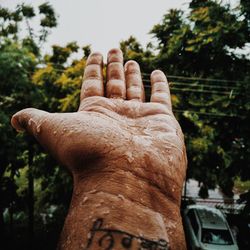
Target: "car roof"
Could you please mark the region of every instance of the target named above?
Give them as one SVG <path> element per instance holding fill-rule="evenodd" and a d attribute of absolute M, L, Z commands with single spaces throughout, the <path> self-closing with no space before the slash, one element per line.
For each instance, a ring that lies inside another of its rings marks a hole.
<path fill-rule="evenodd" d="M 215 208 L 208 207 L 208 206 L 197 205 L 193 205 L 188 207 L 189 211 L 190 209 L 194 209 L 196 212 L 199 218 L 202 228 L 217 229 L 228 229 L 225 218 L 221 211 Z"/>

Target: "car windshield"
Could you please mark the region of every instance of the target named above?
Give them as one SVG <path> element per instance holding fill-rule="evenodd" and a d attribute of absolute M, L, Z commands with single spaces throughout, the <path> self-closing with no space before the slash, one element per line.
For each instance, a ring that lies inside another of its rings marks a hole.
<path fill-rule="evenodd" d="M 202 242 L 204 243 L 220 245 L 232 245 L 233 243 L 232 237 L 231 236 L 228 230 L 209 229 L 202 229 Z"/>

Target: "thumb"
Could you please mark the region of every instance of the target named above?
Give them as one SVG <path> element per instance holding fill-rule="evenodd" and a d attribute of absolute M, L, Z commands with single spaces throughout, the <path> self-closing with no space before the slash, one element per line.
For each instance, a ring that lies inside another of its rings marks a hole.
<path fill-rule="evenodd" d="M 56 158 L 55 152 L 56 138 L 57 137 L 53 136 L 53 132 L 58 126 L 58 122 L 56 118 L 55 114 L 50 113 L 40 110 L 32 108 L 28 108 L 20 111 L 13 115 L 11 121 L 11 125 L 19 132 L 23 132 L 25 131 L 31 135 L 43 146 L 45 150 L 49 151 Z"/>
<path fill-rule="evenodd" d="M 19 132 L 26 132 L 33 136 L 46 150 L 51 151 L 52 148 L 54 148 L 55 140 L 52 135 L 54 128 L 56 128 L 58 124 L 57 125 L 57 120 L 54 114 L 40 110 L 32 108 L 28 108 L 20 111 L 13 115 L 11 121 L 11 125 Z"/>
<path fill-rule="evenodd" d="M 50 115 L 50 113 L 40 110 L 32 108 L 28 108 L 20 111 L 13 115 L 11 119 L 11 125 L 19 132 L 23 132 L 25 131 L 37 138 L 38 138 L 42 128 L 46 125 L 46 119 L 48 122 L 48 119 Z"/>

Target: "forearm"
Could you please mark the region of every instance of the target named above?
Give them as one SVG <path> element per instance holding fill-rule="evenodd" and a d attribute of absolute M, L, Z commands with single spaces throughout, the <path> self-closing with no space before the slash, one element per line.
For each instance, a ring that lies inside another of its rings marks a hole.
<path fill-rule="evenodd" d="M 141 244 L 151 244 L 158 247 L 151 249 L 185 249 L 185 244 L 178 204 L 172 201 L 162 192 L 146 181 L 137 177 L 129 172 L 126 173 L 119 170 L 115 172 L 106 172 L 91 174 L 75 178 L 75 185 L 70 209 L 67 217 L 65 223 L 59 244 L 59 249 L 126 249 L 125 244 L 130 244 L 130 249 L 138 249 Z M 109 245 L 113 247 L 108 248 Z"/>

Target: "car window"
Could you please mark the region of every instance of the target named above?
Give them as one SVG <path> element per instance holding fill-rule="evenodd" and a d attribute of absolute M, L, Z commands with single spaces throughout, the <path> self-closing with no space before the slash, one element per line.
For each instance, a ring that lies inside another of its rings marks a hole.
<path fill-rule="evenodd" d="M 196 236 L 197 237 L 198 237 L 198 233 L 199 227 L 195 214 L 193 210 L 190 210 L 187 215 L 189 219 L 193 229 Z"/>
<path fill-rule="evenodd" d="M 232 245 L 233 243 L 233 241 L 229 231 L 228 230 L 210 229 L 202 229 L 202 242 L 204 243 L 220 245 Z"/>

